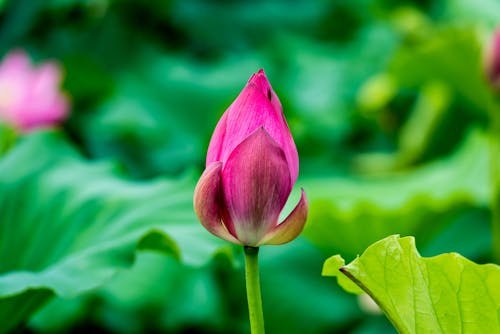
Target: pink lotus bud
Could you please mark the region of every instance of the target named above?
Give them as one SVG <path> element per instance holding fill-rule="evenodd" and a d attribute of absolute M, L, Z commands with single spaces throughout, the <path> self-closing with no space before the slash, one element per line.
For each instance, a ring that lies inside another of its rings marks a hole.
<path fill-rule="evenodd" d="M 489 51 L 487 55 L 486 64 L 486 70 L 489 81 L 493 87 L 495 91 L 500 91 L 500 29 L 498 29 L 495 34 L 493 38 L 492 43 L 489 48 Z"/>
<path fill-rule="evenodd" d="M 23 131 L 28 131 L 35 128 L 55 125 L 63 120 L 67 116 L 68 103 L 67 98 L 59 91 L 59 87 L 61 80 L 61 71 L 57 63 L 47 62 L 37 67 L 33 66 L 27 54 L 22 51 L 15 51 L 8 54 L 0 65 L 0 121 L 8 123 Z"/>
<path fill-rule="evenodd" d="M 259 246 L 265 244 L 281 244 L 289 242 L 299 235 L 306 222 L 308 206 L 304 190 L 299 202 L 295 208 L 283 222 L 279 223 L 279 216 L 290 194 L 298 175 L 298 154 L 283 113 L 281 104 L 265 75 L 265 71 L 261 70 L 252 76 L 244 89 L 222 116 L 212 136 L 207 153 L 206 168 L 197 185 L 194 196 L 194 205 L 195 211 L 204 227 L 216 236 L 231 242 L 247 246 Z"/>

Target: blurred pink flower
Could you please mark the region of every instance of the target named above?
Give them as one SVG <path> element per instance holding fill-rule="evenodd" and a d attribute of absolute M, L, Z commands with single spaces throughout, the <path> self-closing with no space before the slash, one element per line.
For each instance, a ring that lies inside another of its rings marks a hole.
<path fill-rule="evenodd" d="M 500 27 L 495 33 L 493 38 L 489 47 L 489 51 L 487 55 L 486 66 L 487 75 L 489 80 L 491 84 L 495 90 L 500 91 Z"/>
<path fill-rule="evenodd" d="M 66 118 L 69 104 L 67 98 L 59 89 L 62 75 L 59 65 L 53 62 L 46 62 L 37 67 L 32 64 L 30 58 L 24 51 L 18 50 L 8 53 L 0 64 L 0 121 L 13 125 L 21 131 L 28 131 L 36 128 L 56 125 Z"/>

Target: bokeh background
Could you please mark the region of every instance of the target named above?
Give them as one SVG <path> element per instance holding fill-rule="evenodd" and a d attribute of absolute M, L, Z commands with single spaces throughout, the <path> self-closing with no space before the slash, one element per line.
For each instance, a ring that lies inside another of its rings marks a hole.
<path fill-rule="evenodd" d="M 269 1 L 181 0 L 13 0 L 0 2 L 0 55 L 24 48 L 37 63 L 56 59 L 64 70 L 63 89 L 71 100 L 70 117 L 56 130 L 22 134 L 0 161 L 0 243 L 0 278 L 23 271 L 45 273 L 48 267 L 66 280 L 50 280 L 43 284 L 55 290 L 44 290 L 27 306 L 28 287 L 35 289 L 41 285 L 25 283 L 15 294 L 0 296 L 0 315 L 25 313 L 26 323 L 16 330 L 23 333 L 248 333 L 241 250 L 216 240 L 198 224 L 191 210 L 192 189 L 204 166 L 206 147 L 218 119 L 243 87 L 250 75 L 263 67 L 282 103 L 299 151 L 301 171 L 297 186 L 304 187 L 310 201 L 310 217 L 304 234 L 288 245 L 261 249 L 261 269 L 266 327 L 269 333 L 394 333 L 388 321 L 358 298 L 341 290 L 333 279 L 320 276 L 323 261 L 330 255 L 341 254 L 348 262 L 373 242 L 392 234 L 415 235 L 420 254 L 428 256 L 454 251 L 480 263 L 491 262 L 488 157 L 488 103 L 491 94 L 483 73 L 484 48 L 499 19 L 500 3 L 496 0 L 358 0 L 273 0 Z M 296 191 L 289 206 L 298 200 Z"/>

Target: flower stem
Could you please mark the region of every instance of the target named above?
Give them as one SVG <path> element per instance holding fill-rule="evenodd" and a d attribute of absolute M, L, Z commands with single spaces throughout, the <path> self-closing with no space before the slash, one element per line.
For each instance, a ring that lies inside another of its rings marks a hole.
<path fill-rule="evenodd" d="M 262 302 L 260 284 L 258 262 L 258 255 L 259 247 L 244 246 L 245 258 L 245 269 L 246 287 L 250 321 L 251 333 L 254 334 L 265 334 L 264 325 L 264 321 L 262 307 Z"/>

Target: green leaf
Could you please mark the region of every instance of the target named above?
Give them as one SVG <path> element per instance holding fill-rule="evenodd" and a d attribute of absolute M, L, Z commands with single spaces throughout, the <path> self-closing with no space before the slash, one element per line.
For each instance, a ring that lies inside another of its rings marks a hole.
<path fill-rule="evenodd" d="M 139 252 L 133 267 L 122 272 L 96 291 L 81 297 L 67 299 L 63 298 L 54 299 L 38 312 L 30 321 L 29 327 L 36 332 L 52 332 L 71 331 L 82 322 L 97 321 L 106 331 L 135 333 L 156 332 L 180 332 L 197 329 L 201 332 L 248 333 L 248 313 L 245 292 L 243 261 L 236 268 L 228 264 L 227 257 L 217 258 L 206 266 L 194 268 L 182 264 L 162 254 L 154 254 L 150 252 Z M 332 289 L 331 283 L 318 274 L 325 256 L 303 238 L 299 237 L 291 243 L 277 247 L 263 247 L 260 251 L 260 268 L 266 327 L 269 333 L 320 333 L 326 328 L 344 328 L 350 324 L 361 320 L 363 313 L 358 309 L 356 297 L 345 294 L 339 286 Z M 243 260 L 240 247 L 236 247 L 238 259 Z"/>
<path fill-rule="evenodd" d="M 78 295 L 100 286 L 113 276 L 118 270 L 132 266 L 136 249 L 151 249 L 172 255 L 187 264 L 200 265 L 206 262 L 223 243 L 205 231 L 197 221 L 192 210 L 193 179 L 186 177 L 180 180 L 159 179 L 147 182 L 133 182 L 122 179 L 118 167 L 108 163 L 90 163 L 82 159 L 60 134 L 52 131 L 27 136 L 0 161 L 0 210 L 2 219 L 0 225 L 0 319 L 10 319 L 10 324 L 2 321 L 0 332 L 6 331 L 23 319 L 12 317 L 31 300 L 36 300 L 25 317 L 39 306 L 52 294 L 67 297 Z M 40 298 L 40 291 L 46 291 L 45 298 Z"/>
<path fill-rule="evenodd" d="M 400 333 L 500 333 L 500 319 L 497 314 L 500 307 L 500 266 L 492 264 L 479 265 L 454 252 L 427 258 L 421 257 L 416 248 L 414 238 L 393 235 L 373 244 L 360 256 L 346 266 L 339 266 L 338 256 L 325 262 L 323 273 L 329 276 L 337 276 L 340 282 L 348 278 L 374 299 Z"/>
<path fill-rule="evenodd" d="M 336 255 L 327 259 L 324 264 L 322 272 L 322 276 L 336 276 L 339 284 L 343 289 L 347 291 L 356 294 L 360 294 L 364 292 L 354 283 L 345 276 L 343 275 L 337 275 L 337 271 L 345 265 L 345 261 L 340 255 Z"/>
<path fill-rule="evenodd" d="M 496 15 L 500 10 L 500 2 L 493 0 L 447 0 L 443 2 L 445 8 L 443 8 L 443 19 L 449 22 L 456 23 L 463 25 L 467 24 L 476 27 L 488 28 L 493 29 L 498 26 L 498 16 Z"/>
<path fill-rule="evenodd" d="M 440 29 L 436 29 L 418 43 L 405 45 L 397 52 L 390 65 L 389 71 L 401 86 L 415 88 L 430 82 L 439 81 L 448 85 L 450 90 L 455 93 L 462 103 L 472 111 L 478 110 L 484 112 L 485 102 L 490 93 L 487 83 L 483 78 L 481 41 L 479 40 L 477 32 L 472 29 L 461 27 L 457 28 L 447 27 Z"/>
<path fill-rule="evenodd" d="M 327 253 L 340 252 L 351 260 L 373 242 L 391 234 L 417 235 L 419 242 L 428 243 L 439 231 L 462 215 L 464 209 L 487 207 L 489 199 L 488 156 L 488 138 L 476 130 L 467 139 L 463 145 L 454 155 L 412 171 L 397 173 L 385 177 L 373 178 L 314 178 L 304 179 L 299 183 L 307 191 L 310 201 L 310 217 L 305 229 L 305 236 Z M 470 223 L 478 224 L 477 219 L 473 219 Z M 480 224 L 488 221 L 481 218 Z M 428 224 L 431 219 L 434 224 Z M 455 246 L 449 243 L 448 247 Z M 485 242 L 484 247 L 489 247 Z"/>

